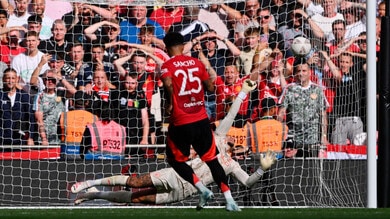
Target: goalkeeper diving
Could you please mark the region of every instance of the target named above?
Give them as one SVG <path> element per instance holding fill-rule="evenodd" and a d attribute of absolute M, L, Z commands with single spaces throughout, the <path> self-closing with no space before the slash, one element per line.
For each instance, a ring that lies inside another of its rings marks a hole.
<path fill-rule="evenodd" d="M 97 189 L 87 190 L 87 192 L 79 194 L 73 203 L 77 205 L 83 202 L 96 199 L 102 199 L 117 203 L 134 203 L 157 204 L 166 204 L 181 201 L 191 196 L 198 194 L 198 190 L 193 185 L 182 178 L 175 172 L 173 168 L 166 168 L 137 176 L 117 175 L 105 178 L 74 183 L 71 188 L 71 193 L 77 193 L 95 186 L 125 186 L 133 188 L 147 188 L 140 191 L 134 192 L 124 190 L 120 191 L 98 191 Z M 226 136 L 232 124 L 241 104 L 250 91 L 254 90 L 257 86 L 257 83 L 248 79 L 244 82 L 239 95 L 235 99 L 226 117 L 221 121 L 219 126 L 216 128 L 214 136 L 219 152 L 217 156 L 226 174 L 231 176 L 244 185 L 248 187 L 252 186 L 262 177 L 263 173 L 275 163 L 276 159 L 276 153 L 269 151 L 264 154 L 260 155 L 260 166 L 253 174 L 249 175 L 241 168 L 240 164 L 231 157 L 231 153 L 233 149 L 232 144 L 228 144 L 229 138 Z M 188 163 L 199 177 L 205 186 L 214 182 L 212 175 L 208 166 L 198 157 L 188 161 Z M 226 211 L 240 211 L 240 209 L 233 209 L 226 205 Z"/>

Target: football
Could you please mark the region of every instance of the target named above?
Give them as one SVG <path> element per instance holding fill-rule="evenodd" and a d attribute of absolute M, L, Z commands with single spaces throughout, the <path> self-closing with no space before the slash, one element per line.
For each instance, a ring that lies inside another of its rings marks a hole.
<path fill-rule="evenodd" d="M 291 45 L 291 49 L 294 54 L 294 55 L 299 56 L 305 56 L 309 53 L 311 49 L 311 45 L 310 40 L 304 37 L 295 37 Z"/>

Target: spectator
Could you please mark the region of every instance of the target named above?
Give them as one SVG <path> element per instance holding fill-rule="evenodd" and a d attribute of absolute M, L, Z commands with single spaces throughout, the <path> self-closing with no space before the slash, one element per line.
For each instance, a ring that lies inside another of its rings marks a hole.
<path fill-rule="evenodd" d="M 329 116 L 329 130 L 332 130 L 332 144 L 347 144 L 347 140 L 348 138 L 351 142 L 356 135 L 361 133 L 366 129 L 364 128 L 366 111 L 366 74 L 359 63 L 355 63 L 351 54 L 347 53 L 342 53 L 339 57 L 339 68 L 335 67 L 331 68 L 332 72 L 332 80 L 335 91 L 334 107 L 332 112 Z"/>
<path fill-rule="evenodd" d="M 109 102 L 110 98 L 110 94 L 111 90 L 109 81 L 108 80 L 106 72 L 102 69 L 98 68 L 100 69 L 96 69 L 93 73 L 93 79 L 90 85 L 90 86 L 85 87 L 87 94 L 91 93 L 93 97 L 98 97 L 93 99 L 97 101 L 96 104 L 98 105 L 91 105 L 93 106 L 93 110 L 97 110 L 102 102 Z M 92 103 L 95 104 L 95 102 Z"/>
<path fill-rule="evenodd" d="M 273 43 L 278 43 L 283 41 L 282 38 L 283 37 L 274 30 L 276 30 L 274 25 L 271 22 L 271 18 L 270 9 L 268 8 L 259 8 L 257 11 L 257 18 L 259 23 L 260 31 L 260 41 L 268 42 L 268 44 Z M 272 39 L 271 35 L 275 35 L 279 35 L 278 38 L 274 39 Z M 273 42 L 271 40 L 278 40 Z"/>
<path fill-rule="evenodd" d="M 118 73 L 114 71 L 114 67 L 112 63 L 110 62 L 106 62 L 104 59 L 104 51 L 105 53 L 104 45 L 100 44 L 93 44 L 92 47 L 91 51 L 92 57 L 92 63 L 88 63 L 87 65 L 83 65 L 83 69 L 82 70 L 83 74 L 78 74 L 77 78 L 78 82 L 78 87 L 83 87 L 90 86 L 92 82 L 93 73 L 97 70 L 104 70 L 108 78 L 110 85 L 111 88 L 118 88 L 119 86 L 120 81 L 120 77 Z"/>
<path fill-rule="evenodd" d="M 55 69 L 57 74 L 67 81 L 76 88 L 77 84 L 75 79 L 71 76 L 74 70 L 70 67 L 68 63 L 65 63 L 64 54 L 65 53 L 59 52 L 55 52 L 57 53 L 53 53 L 51 59 L 50 59 L 48 64 L 51 69 Z"/>
<path fill-rule="evenodd" d="M 7 36 L 7 44 L 0 44 L 0 61 L 4 62 L 5 63 L 9 66 L 11 63 L 14 57 L 26 51 L 26 49 L 20 46 L 19 44 L 20 36 L 20 31 L 15 29 L 10 31 L 6 34 Z"/>
<path fill-rule="evenodd" d="M 140 6 L 131 6 L 128 11 L 127 18 L 126 20 L 122 20 L 119 25 L 120 25 L 121 31 L 119 38 L 122 40 L 126 41 L 129 43 L 135 43 L 140 44 L 140 41 L 138 37 L 139 32 L 141 27 L 146 24 L 149 24 L 155 27 L 155 31 L 154 35 L 160 40 L 162 40 L 165 34 L 165 32 L 162 28 L 157 22 L 152 20 L 147 17 L 147 10 L 146 6 L 142 6 L 138 5 Z"/>
<path fill-rule="evenodd" d="M 63 96 L 58 96 L 56 92 L 57 90 L 57 84 L 58 82 L 56 74 L 54 70 L 49 69 L 42 75 L 42 79 L 46 89 L 39 93 L 35 101 L 35 107 L 34 105 L 35 115 L 38 127 L 38 132 L 39 136 L 38 141 L 41 145 L 58 144 L 60 143 L 59 137 L 57 131 L 57 123 L 61 114 L 61 112 L 65 111 L 65 106 L 62 100 Z"/>
<path fill-rule="evenodd" d="M 147 50 L 147 51 L 157 55 L 160 59 L 165 60 L 169 59 L 169 56 L 164 52 L 160 50 L 165 50 L 165 46 L 163 42 L 157 38 L 154 34 L 155 30 L 155 27 L 151 25 L 147 24 L 144 24 L 140 29 L 138 36 L 140 41 L 142 45 L 145 45 L 149 47 L 154 48 L 154 51 L 151 51 Z M 140 47 L 142 48 L 140 49 L 146 49 L 144 48 Z M 137 45 L 139 44 L 134 44 Z"/>
<path fill-rule="evenodd" d="M 331 33 L 332 35 L 332 23 L 336 20 L 344 20 L 344 18 L 342 14 L 338 12 L 337 13 L 338 1 L 336 0 L 321 0 L 321 5 L 323 9 L 323 13 L 314 13 L 314 15 L 311 11 L 312 7 L 308 6 L 311 2 L 311 0 L 307 0 L 304 5 L 306 9 L 306 12 L 313 21 L 317 23 L 317 25 L 321 28 L 325 35 L 325 38 L 328 42 L 332 40 Z M 310 5 L 313 6 L 313 4 Z"/>
<path fill-rule="evenodd" d="M 112 118 L 112 113 L 108 103 L 104 102 L 99 109 L 97 109 L 99 120 L 91 124 L 87 124 L 87 125 L 82 137 L 80 149 L 80 154 L 81 158 L 89 160 L 98 159 L 120 159 L 124 158 L 124 155 L 126 143 L 126 132 L 125 127 L 115 122 Z"/>
<path fill-rule="evenodd" d="M 384 0 L 382 1 L 378 4 L 377 10 L 377 14 L 380 18 L 381 17 L 385 16 L 386 12 L 386 3 Z"/>
<path fill-rule="evenodd" d="M 203 22 L 208 25 L 210 29 L 215 30 L 217 34 L 223 37 L 228 39 L 229 41 L 234 42 L 234 25 L 242 16 L 240 12 L 232 8 L 226 4 L 222 3 L 223 4 L 211 4 L 206 7 L 201 7 L 198 15 L 199 21 Z M 226 44 L 221 41 L 218 41 L 218 48 L 226 49 L 227 48 Z"/>
<path fill-rule="evenodd" d="M 326 112 L 327 102 L 321 87 L 311 82 L 310 77 L 310 68 L 303 57 L 296 60 L 294 64 L 294 74 L 296 77 L 296 82 L 288 85 L 283 92 L 282 96 L 279 100 L 280 106 L 278 114 L 278 120 L 282 122 L 286 119 L 286 122 L 289 129 L 288 135 L 293 136 L 293 141 L 292 145 L 288 145 L 288 149 L 290 156 L 299 157 L 317 157 L 320 144 L 328 144 L 327 137 L 327 116 Z"/>
<path fill-rule="evenodd" d="M 154 10 L 151 14 L 150 19 L 155 21 L 159 23 L 166 33 L 170 28 L 170 26 L 174 23 L 180 22 L 182 18 L 184 13 L 184 8 L 181 6 L 165 5 L 161 7 Z"/>
<path fill-rule="evenodd" d="M 0 145 L 34 145 L 34 127 L 35 119 L 33 114 L 31 100 L 30 95 L 21 90 L 17 88 L 18 80 L 17 72 L 13 69 L 9 68 L 3 72 L 3 89 L 0 89 L 0 98 L 2 102 L 0 106 Z"/>
<path fill-rule="evenodd" d="M 118 24 L 118 21 L 114 20 L 106 21 L 108 20 L 104 20 L 102 21 L 94 24 L 85 29 L 84 32 L 86 35 L 86 37 L 90 42 L 104 44 L 105 48 L 104 59 L 104 61 L 108 61 L 113 59 L 115 53 L 114 52 L 114 45 L 117 45 L 118 41 L 117 40 L 120 32 L 120 28 Z M 102 29 L 102 30 L 99 35 L 96 33 L 98 29 Z"/>
<path fill-rule="evenodd" d="M 346 22 L 343 20 L 335 20 L 332 24 L 332 31 L 334 35 L 334 39 L 330 43 L 326 45 L 328 48 L 329 53 L 331 58 L 335 58 L 341 54 L 341 53 L 346 51 L 355 52 L 360 52 L 360 50 L 358 46 L 354 43 L 354 40 L 349 40 L 345 39 L 346 26 Z M 334 59 L 334 63 L 338 60 Z"/>
<path fill-rule="evenodd" d="M 67 32 L 65 37 L 68 42 L 79 43 L 85 43 L 86 41 L 86 37 L 83 31 L 91 25 L 100 21 L 102 19 L 95 12 L 88 7 L 84 7 L 84 5 L 80 3 L 76 2 L 74 3 L 73 4 L 73 11 L 70 12 L 64 15 L 61 19 L 65 21 L 67 28 Z"/>
<path fill-rule="evenodd" d="M 238 47 L 242 47 L 243 46 L 244 36 L 244 32 L 247 28 L 252 27 L 259 27 L 264 25 L 265 24 L 270 27 L 265 27 L 270 29 L 275 30 L 275 21 L 268 7 L 265 7 L 261 8 L 258 0 L 246 0 L 245 5 L 245 9 L 244 14 L 241 19 L 236 24 L 234 29 L 235 33 L 235 43 Z M 262 11 L 261 13 L 259 12 Z"/>
<path fill-rule="evenodd" d="M 112 96 L 113 104 L 115 109 L 118 110 L 114 113 L 118 115 L 117 122 L 126 128 L 127 132 L 127 137 L 126 144 L 136 144 L 147 145 L 148 143 L 150 124 L 149 126 L 148 107 L 144 91 L 138 88 L 138 74 L 135 72 L 126 75 L 125 79 L 122 83 L 123 86 L 119 92 L 114 92 Z M 140 154 L 142 153 L 137 148 L 133 148 L 129 152 L 127 150 L 125 154 L 133 155 Z M 146 151 L 146 147 L 142 149 Z"/>
<path fill-rule="evenodd" d="M 33 31 L 37 32 L 40 40 L 41 40 L 40 33 L 42 29 L 42 18 L 40 16 L 36 15 L 32 15 L 28 17 L 27 22 L 27 30 L 29 31 Z M 25 42 L 21 42 L 22 45 L 25 45 Z"/>
<path fill-rule="evenodd" d="M 122 67 L 125 61 L 130 59 L 130 63 L 125 65 L 131 71 L 137 72 L 138 76 L 138 89 L 145 92 L 147 102 L 150 128 L 149 132 L 151 140 L 151 144 L 155 144 L 156 140 L 156 132 L 160 127 L 156 125 L 155 114 L 152 114 L 150 110 L 152 105 L 155 104 L 154 101 L 161 101 L 158 99 L 154 99 L 153 96 L 158 90 L 157 84 L 157 80 L 155 72 L 151 73 L 146 71 L 147 62 L 146 61 L 148 56 L 156 58 L 152 55 L 143 51 L 137 50 L 129 57 L 125 57 L 121 59 L 115 60 L 115 64 L 117 67 L 118 71 L 123 72 L 125 67 Z"/>
<path fill-rule="evenodd" d="M 354 7 L 350 7 L 343 10 L 340 12 L 343 14 L 346 24 L 346 28 L 345 37 L 343 37 L 347 40 L 350 40 L 355 38 L 358 37 L 361 32 L 365 32 L 366 30 L 366 24 L 365 22 L 366 18 L 361 16 L 361 11 L 359 11 L 363 9 L 359 9 Z"/>
<path fill-rule="evenodd" d="M 13 13 L 10 13 L 9 19 L 7 25 L 7 27 L 18 26 L 22 26 L 26 28 L 27 28 L 27 20 L 30 15 L 28 12 L 27 7 L 28 9 L 28 0 L 15 0 L 15 9 Z M 21 35 L 21 37 L 24 37 L 24 35 Z M 20 33 L 23 34 L 25 33 Z"/>
<path fill-rule="evenodd" d="M 228 58 L 231 59 L 240 55 L 240 50 L 231 42 L 227 39 L 219 35 L 213 30 L 209 29 L 204 33 L 200 36 L 195 38 L 192 42 L 188 42 L 198 48 L 192 54 L 193 57 L 199 57 L 197 50 L 201 49 L 206 56 L 209 61 L 211 66 L 216 72 L 218 76 L 223 76 L 226 62 Z M 206 109 L 210 119 L 213 120 L 216 118 L 215 105 L 215 94 L 210 92 L 206 91 L 205 102 Z M 227 44 L 228 49 L 219 49 L 217 43 L 218 40 L 223 42 Z"/>
<path fill-rule="evenodd" d="M 302 36 L 311 40 L 313 46 L 317 45 L 322 43 L 324 39 L 324 33 L 322 30 L 301 7 L 302 6 L 298 6 L 287 15 L 291 19 L 284 25 L 279 27 L 277 31 L 283 36 L 284 42 L 284 49 L 286 52 L 286 56 L 288 57 L 293 55 L 291 51 L 291 45 L 294 39 L 299 36 Z"/>
<path fill-rule="evenodd" d="M 288 82 L 286 81 L 285 76 L 285 64 L 282 58 L 281 59 L 282 55 L 279 55 L 276 59 L 272 61 L 270 65 L 266 70 L 262 72 L 262 78 L 259 84 L 260 89 L 259 94 L 259 99 L 261 100 L 264 98 L 271 97 L 276 99 L 280 99 L 279 98 L 282 92 L 287 85 Z M 281 51 L 280 54 L 282 54 Z"/>
<path fill-rule="evenodd" d="M 94 11 L 97 14 L 104 20 L 111 21 L 109 22 L 117 23 L 119 22 L 118 5 L 113 5 L 108 2 L 108 5 L 100 5 L 86 4 L 82 4 L 82 7 L 87 8 Z"/>
<path fill-rule="evenodd" d="M 46 87 L 45 82 L 39 75 L 40 69 L 47 63 L 52 71 L 53 70 L 55 76 L 58 82 L 56 89 L 56 95 L 63 97 L 72 97 L 76 91 L 73 80 L 68 77 L 70 80 L 69 82 L 64 76 L 65 72 L 62 74 L 62 69 L 64 65 L 64 59 L 62 54 L 58 53 L 59 54 L 44 54 L 36 69 L 34 71 L 31 77 L 30 83 L 32 87 L 37 87 L 38 92 L 42 92 Z M 62 98 L 63 102 L 65 103 L 65 98 Z"/>
<path fill-rule="evenodd" d="M 279 28 L 282 26 L 286 25 L 289 20 L 290 20 L 288 16 L 290 14 L 289 13 L 296 4 L 296 0 L 271 0 L 269 4 L 270 9 L 271 13 L 274 18 L 275 22 L 275 26 L 277 30 Z M 264 2 L 266 1 L 262 0 L 263 5 L 264 7 Z"/>
<path fill-rule="evenodd" d="M 203 22 L 200 21 L 198 17 L 199 13 L 199 6 L 186 6 L 184 9 L 184 13 L 181 21 L 176 23 L 172 24 L 168 32 L 178 32 L 184 36 L 185 43 L 192 40 L 199 36 L 207 30 L 209 29 L 208 25 Z"/>
<path fill-rule="evenodd" d="M 97 121 L 98 117 L 90 112 L 91 96 L 82 91 L 77 91 L 74 95 L 73 101 L 71 105 L 70 110 L 66 112 L 62 112 L 60 118 L 58 126 L 61 129 L 59 130 L 61 143 L 61 152 L 65 154 L 67 158 L 78 158 L 80 153 L 80 146 L 83 134 L 87 125 L 87 124 L 91 124 Z"/>
<path fill-rule="evenodd" d="M 27 49 L 25 53 L 20 53 L 19 55 L 15 56 L 11 63 L 11 67 L 16 70 L 20 79 L 20 84 L 26 92 L 34 94 L 38 91 L 34 90 L 30 90 L 30 82 L 31 76 L 33 72 L 38 65 L 42 58 L 44 54 L 40 51 L 38 49 L 39 42 L 38 33 L 34 31 L 29 31 L 26 35 L 26 41 Z M 39 75 L 43 74 L 50 67 L 45 63 L 40 71 Z"/>
<path fill-rule="evenodd" d="M 66 71 L 69 72 L 70 76 L 72 79 L 76 79 L 79 75 L 83 75 L 84 74 L 84 70 L 88 65 L 88 64 L 84 62 L 84 54 L 85 54 L 83 46 L 81 43 L 75 43 L 70 45 L 69 52 L 69 61 L 65 63 L 66 65 Z M 78 89 L 80 89 L 79 85 L 77 82 L 76 87 Z"/>
<path fill-rule="evenodd" d="M 3 9 L 0 9 L 0 42 L 1 44 L 9 42 L 7 40 L 7 38 L 6 31 L 4 31 L 7 26 L 9 15 L 7 11 Z"/>
<path fill-rule="evenodd" d="M 233 63 L 226 63 L 225 71 L 223 77 L 218 76 L 215 82 L 216 90 L 215 92 L 216 96 L 216 121 L 224 118 L 227 111 L 224 107 L 230 106 L 232 102 L 237 96 L 241 87 L 245 80 L 252 76 L 248 75 L 242 78 L 239 77 L 239 73 L 236 67 Z M 234 121 L 233 126 L 239 128 L 243 127 L 246 123 L 249 117 L 249 96 L 244 99 Z"/>
<path fill-rule="evenodd" d="M 31 14 L 36 15 L 38 15 L 42 20 L 42 27 L 40 31 L 40 39 L 43 40 L 49 39 L 52 35 L 51 28 L 52 30 L 53 22 L 54 22 L 50 17 L 46 16 L 45 17 L 46 0 L 31 0 L 30 5 L 32 5 L 32 9 Z"/>
<path fill-rule="evenodd" d="M 258 47 L 260 43 L 265 45 L 261 46 L 261 48 L 266 48 L 267 46 L 267 42 L 260 42 L 260 31 L 258 27 L 249 27 L 245 30 L 244 34 L 245 38 L 244 46 L 239 56 L 236 60 L 236 66 L 240 73 L 240 77 L 243 77 L 250 74 L 252 68 L 253 58 Z"/>
<path fill-rule="evenodd" d="M 37 15 L 32 15 L 28 17 L 27 22 L 27 29 L 23 27 L 17 27 L 19 30 L 21 36 L 25 36 L 25 33 L 29 31 L 33 31 L 37 33 L 38 33 L 38 40 L 40 41 L 39 33 L 40 33 L 42 25 L 42 18 Z M 26 38 L 24 37 L 25 38 L 18 43 L 23 47 L 27 47 L 26 42 Z M 13 29 L 16 27 L 12 27 Z"/>
<path fill-rule="evenodd" d="M 40 41 L 39 50 L 45 53 L 63 52 L 64 53 L 68 51 L 69 51 L 70 46 L 69 42 L 65 40 L 66 28 L 65 23 L 62 19 L 58 19 L 53 22 L 51 30 L 52 32 L 52 37 L 50 37 L 50 39 Z"/>
<path fill-rule="evenodd" d="M 3 62 L 0 61 L 0 89 L 3 89 L 3 73 L 8 67 L 9 69 L 8 65 Z"/>

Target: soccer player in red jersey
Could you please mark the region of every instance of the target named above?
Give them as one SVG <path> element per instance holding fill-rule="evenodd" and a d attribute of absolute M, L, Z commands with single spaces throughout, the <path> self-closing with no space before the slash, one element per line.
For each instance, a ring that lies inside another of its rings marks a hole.
<path fill-rule="evenodd" d="M 212 191 L 205 187 L 193 170 L 186 162 L 190 154 L 190 148 L 193 147 L 200 157 L 209 167 L 215 181 L 225 196 L 226 202 L 226 210 L 231 211 L 240 211 L 240 209 L 232 197 L 225 173 L 216 156 L 218 151 L 217 150 L 207 113 L 204 104 L 204 89 L 214 92 L 214 83 L 216 76 L 215 72 L 208 73 L 203 63 L 199 60 L 189 56 L 183 55 L 184 42 L 184 38 L 179 32 L 170 32 L 164 37 L 164 41 L 168 54 L 171 58 L 162 65 L 161 72 L 161 76 L 167 95 L 166 113 L 170 116 L 170 124 L 168 130 L 167 147 L 166 151 L 168 162 L 181 177 L 195 186 L 200 194 L 200 200 L 196 210 L 202 209 L 210 199 L 214 196 Z"/>

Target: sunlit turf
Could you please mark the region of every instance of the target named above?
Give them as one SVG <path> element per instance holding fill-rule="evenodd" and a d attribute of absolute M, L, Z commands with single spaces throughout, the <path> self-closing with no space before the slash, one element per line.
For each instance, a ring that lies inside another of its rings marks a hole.
<path fill-rule="evenodd" d="M 47 209 L 43 208 L 39 209 L 24 208 L 16 209 L 0 209 L 0 218 L 5 218 L 9 219 L 16 218 L 58 219 L 61 218 L 84 219 L 111 219 L 120 218 L 133 219 L 154 218 L 162 219 L 166 218 L 175 219 L 205 219 L 210 218 L 233 219 L 237 218 L 244 219 L 256 218 L 257 219 L 268 219 L 311 218 L 316 219 L 349 218 L 353 219 L 364 218 L 374 219 L 375 218 L 390 218 L 390 208 L 383 209 L 349 208 L 261 208 L 242 208 L 242 212 L 228 212 L 223 208 L 206 208 L 198 212 L 193 208 L 154 208 L 156 207 L 144 208 L 119 207 L 117 208 L 75 208 Z"/>

